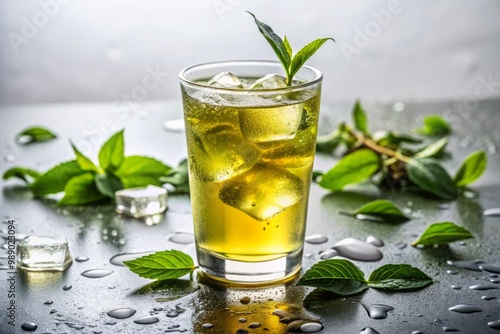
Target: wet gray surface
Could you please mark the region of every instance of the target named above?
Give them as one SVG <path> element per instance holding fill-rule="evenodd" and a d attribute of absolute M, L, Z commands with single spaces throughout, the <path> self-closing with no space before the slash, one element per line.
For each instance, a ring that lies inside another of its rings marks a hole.
<path fill-rule="evenodd" d="M 357 296 L 302 304 L 312 289 L 295 286 L 291 283 L 255 289 L 219 287 L 202 282 L 180 280 L 174 287 L 140 278 L 124 267 L 111 264 L 109 258 L 120 253 L 143 252 L 175 248 L 194 256 L 194 245 L 169 241 L 175 232 L 192 232 L 189 196 L 170 196 L 167 214 L 148 221 L 126 218 L 116 214 L 112 206 L 76 207 L 59 207 L 52 201 L 38 201 L 16 181 L 4 182 L 0 193 L 1 219 L 15 219 L 16 234 L 64 236 L 68 239 L 72 257 L 87 256 L 89 261 L 75 262 L 63 273 L 27 273 L 17 269 L 15 298 L 9 297 L 5 282 L 10 273 L 0 269 L 1 290 L 0 295 L 0 333 L 22 333 L 22 323 L 33 322 L 39 325 L 35 333 L 161 333 L 171 331 L 191 333 L 234 333 L 241 328 L 253 333 L 286 333 L 286 327 L 273 312 L 277 307 L 323 321 L 323 333 L 359 333 L 364 327 L 371 327 L 381 333 L 442 333 L 444 327 L 453 327 L 464 333 L 497 333 L 486 324 L 500 319 L 500 290 L 470 290 L 469 286 L 488 283 L 500 288 L 500 283 L 489 283 L 487 274 L 448 266 L 447 260 L 482 260 L 500 265 L 500 217 L 482 217 L 483 210 L 500 206 L 500 101 L 487 101 L 474 105 L 459 103 L 406 104 L 401 112 L 401 105 L 365 103 L 371 130 L 384 129 L 408 131 L 421 125 L 423 116 L 437 113 L 445 116 L 453 126 L 454 132 L 448 145 L 451 157 L 443 163 L 453 173 L 462 159 L 473 150 L 484 149 L 489 152 L 489 164 L 486 174 L 471 187 L 479 195 L 475 198 L 459 197 L 456 201 L 446 202 L 397 191 L 381 192 L 375 188 L 355 188 L 347 192 L 331 194 L 313 183 L 310 200 L 307 235 L 324 234 L 329 241 L 322 244 L 305 244 L 304 270 L 319 261 L 319 253 L 344 238 L 350 237 L 364 240 L 370 235 L 383 239 L 383 258 L 376 262 L 353 261 L 367 275 L 376 268 L 388 263 L 408 263 L 421 269 L 434 279 L 434 284 L 420 291 L 391 293 L 371 289 Z M 3 107 L 0 111 L 1 149 L 0 172 L 19 164 L 44 171 L 59 161 L 72 159 L 69 139 L 95 160 L 99 145 L 116 130 L 125 128 L 126 155 L 139 154 L 153 156 L 173 166 L 186 155 L 183 132 L 165 131 L 163 122 L 181 117 L 180 101 L 150 103 L 118 112 L 109 104 L 76 104 L 12 107 Z M 415 218 L 403 224 L 391 225 L 358 220 L 339 214 L 340 210 L 351 211 L 373 198 L 390 198 Z M 470 230 L 477 238 L 438 248 L 418 249 L 409 245 L 429 224 L 440 221 L 452 221 Z M 14 134 L 32 124 L 46 125 L 60 135 L 52 142 L 21 146 L 14 143 Z M 322 131 L 326 131 L 341 120 L 350 120 L 350 105 L 324 105 L 322 111 Z M 371 319 L 362 305 L 382 304 L 394 307 L 385 319 Z M 467 314 L 450 311 L 451 306 L 471 303 L 484 311 Z M 137 312 L 125 320 L 111 317 L 106 313 L 121 308 L 132 308 Z M 318 154 L 315 169 L 326 170 L 335 164 L 334 158 Z M 100 278 L 87 278 L 80 274 L 89 269 L 113 270 L 113 274 Z M 15 306 L 15 326 L 8 325 L 6 308 L 13 299 Z M 138 324 L 133 321 L 151 314 L 160 320 L 152 324 Z M 5 250 L 0 249 L 0 265 L 6 265 Z M 258 328 L 247 328 L 254 321 L 263 325 Z M 241 303 L 242 297 L 250 297 L 250 303 Z M 6 230 L 8 224 L 0 223 L 0 230 Z M 486 295 L 496 297 L 489 300 L 480 298 Z M 209 329 L 202 326 L 209 323 L 215 325 Z M 72 289 L 62 290 L 69 283 Z M 462 288 L 453 290 L 452 284 Z"/>

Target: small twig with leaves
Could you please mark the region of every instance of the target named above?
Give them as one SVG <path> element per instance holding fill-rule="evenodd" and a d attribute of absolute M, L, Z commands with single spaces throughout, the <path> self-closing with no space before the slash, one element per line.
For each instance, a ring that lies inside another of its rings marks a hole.
<path fill-rule="evenodd" d="M 332 191 L 342 190 L 345 186 L 369 180 L 378 185 L 383 185 L 393 187 L 416 187 L 422 192 L 441 199 L 452 200 L 456 198 L 459 191 L 476 180 L 484 173 L 487 163 L 487 157 L 485 151 L 478 151 L 474 152 L 464 159 L 454 176 L 450 176 L 444 167 L 439 163 L 438 158 L 443 152 L 448 142 L 446 137 L 441 138 L 429 145 L 418 149 L 407 148 L 407 144 L 419 144 L 423 140 L 413 136 L 388 132 L 372 135 L 368 130 L 367 116 L 360 102 L 356 101 L 352 111 L 354 127 L 342 123 L 333 131 L 329 134 L 318 138 L 317 151 L 331 153 L 342 145 L 347 153 L 334 167 L 325 173 L 315 171 L 315 178 L 321 186 Z M 418 131 L 431 136 L 449 134 L 451 129 L 446 121 L 439 116 L 433 115 L 424 119 L 424 127 Z"/>

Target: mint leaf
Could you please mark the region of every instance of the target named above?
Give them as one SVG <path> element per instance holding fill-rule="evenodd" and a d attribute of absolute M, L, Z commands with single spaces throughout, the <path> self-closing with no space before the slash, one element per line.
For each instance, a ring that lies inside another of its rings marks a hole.
<path fill-rule="evenodd" d="M 170 170 L 166 176 L 160 177 L 160 182 L 172 184 L 175 188 L 175 192 L 173 193 L 180 194 L 190 193 L 189 182 L 189 177 L 188 170 L 187 159 L 183 159 L 179 164 L 177 168 Z"/>
<path fill-rule="evenodd" d="M 392 201 L 388 200 L 374 200 L 362 206 L 355 211 L 349 214 L 359 219 L 363 219 L 357 216 L 359 215 L 371 217 L 375 219 L 368 219 L 382 222 L 395 223 L 399 223 L 406 222 L 412 219 L 402 212 Z"/>
<path fill-rule="evenodd" d="M 37 180 L 42 174 L 32 169 L 20 167 L 13 167 L 4 172 L 3 177 L 4 181 L 5 180 L 16 177 L 24 181 L 29 184 L 31 180 Z"/>
<path fill-rule="evenodd" d="M 383 132 L 383 134 L 378 136 L 376 139 L 377 144 L 395 149 L 399 147 L 402 143 L 417 144 L 422 142 L 422 140 L 418 138 L 405 134 L 398 134 L 391 131 Z"/>
<path fill-rule="evenodd" d="M 291 57 L 289 53 L 290 47 L 287 40 L 287 46 L 280 37 L 266 24 L 258 20 L 253 13 L 247 11 L 253 18 L 260 32 L 265 38 L 271 46 L 284 68 L 287 76 L 288 81 L 291 82 L 289 69 L 291 62 Z"/>
<path fill-rule="evenodd" d="M 407 163 L 408 176 L 411 181 L 417 186 L 423 190 L 440 198 L 450 200 L 456 198 L 457 194 L 455 184 L 447 172 L 441 167 L 437 161 L 431 158 L 427 158 L 423 159 L 412 159 Z"/>
<path fill-rule="evenodd" d="M 342 259 L 332 259 L 321 261 L 314 265 L 301 277 L 296 285 L 310 286 L 333 292 L 342 296 L 350 295 L 362 292 L 368 288 L 363 272 L 350 261 Z"/>
<path fill-rule="evenodd" d="M 90 171 L 97 172 L 98 170 L 94 163 L 88 158 L 79 151 L 75 145 L 71 142 L 71 145 L 74 152 L 76 156 L 76 160 L 81 169 L 85 171 Z"/>
<path fill-rule="evenodd" d="M 64 188 L 65 196 L 60 200 L 59 204 L 64 205 L 83 205 L 100 201 L 104 200 L 106 197 L 100 193 L 96 186 L 94 182 L 94 174 L 90 172 L 85 172 L 85 173 L 74 177 L 69 180 Z"/>
<path fill-rule="evenodd" d="M 291 60 L 292 56 L 292 49 L 290 44 L 286 36 L 284 36 L 284 38 L 283 43 L 286 50 Z"/>
<path fill-rule="evenodd" d="M 131 271 L 142 277 L 146 278 L 162 280 L 167 279 L 176 279 L 192 272 L 197 268 L 190 256 L 180 251 L 174 250 L 162 251 L 133 260 L 123 262 Z"/>
<path fill-rule="evenodd" d="M 356 101 L 353 108 L 352 115 L 354 122 L 355 128 L 361 132 L 366 135 L 368 134 L 367 121 L 367 119 L 365 111 L 361 105 L 360 101 L 356 99 Z"/>
<path fill-rule="evenodd" d="M 368 178 L 378 170 L 380 166 L 380 158 L 376 153 L 369 149 L 360 149 L 349 154 L 337 163 L 338 164 L 324 174 L 319 182 L 319 185 L 327 189 L 334 191 L 342 190 L 346 185 L 358 183 Z"/>
<path fill-rule="evenodd" d="M 16 134 L 15 138 L 17 143 L 22 144 L 27 144 L 35 142 L 40 142 L 47 141 L 53 139 L 57 137 L 53 132 L 45 128 L 41 127 L 30 127 Z"/>
<path fill-rule="evenodd" d="M 406 264 L 387 264 L 373 271 L 368 280 L 368 287 L 387 290 L 410 290 L 422 288 L 432 283 L 434 281 L 430 277 L 418 269 Z"/>
<path fill-rule="evenodd" d="M 118 190 L 123 189 L 123 185 L 120 179 L 116 176 L 112 174 L 96 174 L 94 181 L 96 186 L 98 190 L 101 194 L 114 199 L 115 197 L 115 192 Z"/>
<path fill-rule="evenodd" d="M 124 159 L 124 141 L 123 134 L 124 130 L 120 130 L 115 134 L 108 139 L 103 145 L 100 150 L 98 158 L 100 166 L 104 171 L 112 173 L 118 169 L 122 163 Z"/>
<path fill-rule="evenodd" d="M 462 162 L 454 177 L 454 182 L 457 187 L 463 187 L 477 180 L 484 172 L 486 168 L 487 164 L 487 157 L 485 151 L 476 151 L 467 156 Z"/>
<path fill-rule="evenodd" d="M 444 137 L 415 153 L 412 157 L 415 159 L 429 158 L 432 157 L 437 156 L 443 152 L 445 148 L 448 143 L 448 138 Z"/>
<path fill-rule="evenodd" d="M 429 136 L 443 136 L 447 135 L 451 133 L 451 128 L 447 121 L 443 117 L 436 115 L 433 115 L 425 117 L 424 122 L 424 126 L 416 131 L 422 134 Z"/>
<path fill-rule="evenodd" d="M 120 179 L 123 184 L 124 188 L 139 187 L 151 185 L 161 186 L 160 177 L 166 175 L 172 168 L 153 158 L 142 156 L 128 156 L 123 161 L 119 169 L 114 173 Z"/>
<path fill-rule="evenodd" d="M 429 226 L 418 239 L 412 243 L 413 246 L 420 245 L 426 246 L 435 245 L 446 244 L 457 241 L 471 238 L 475 238 L 469 231 L 464 228 L 457 225 L 451 222 L 442 222 L 440 223 L 435 223 Z"/>
<path fill-rule="evenodd" d="M 84 173 L 76 160 L 72 160 L 67 162 L 62 163 L 52 168 L 46 172 L 35 181 L 31 186 L 31 188 L 35 196 L 40 197 L 45 195 L 58 193 L 63 191 L 67 183 L 74 177 Z"/>
<path fill-rule="evenodd" d="M 293 78 L 298 71 L 313 54 L 328 40 L 331 40 L 335 42 L 333 38 L 319 38 L 307 44 L 294 55 L 291 61 L 289 72 L 287 79 L 287 85 L 291 85 Z"/>

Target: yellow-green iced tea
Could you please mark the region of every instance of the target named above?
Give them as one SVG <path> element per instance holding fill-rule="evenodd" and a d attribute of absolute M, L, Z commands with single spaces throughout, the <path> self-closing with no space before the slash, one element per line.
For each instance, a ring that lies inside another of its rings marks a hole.
<path fill-rule="evenodd" d="M 304 101 L 275 101 L 275 105 L 265 106 L 237 107 L 201 101 L 184 94 L 183 98 L 189 154 L 191 198 L 197 246 L 214 255 L 240 261 L 266 261 L 284 256 L 300 248 L 303 243 L 307 203 L 315 145 L 320 96 L 312 94 Z"/>
<path fill-rule="evenodd" d="M 211 275 L 225 278 L 245 281 L 245 262 L 248 267 L 248 275 L 254 275 L 264 281 L 278 278 L 279 274 L 266 275 L 265 271 L 282 270 L 274 267 L 284 266 L 285 276 L 300 268 L 304 238 L 308 198 L 315 149 L 320 99 L 320 79 L 311 87 L 290 88 L 271 90 L 232 89 L 207 87 L 206 81 L 181 85 L 185 119 L 192 208 L 198 260 L 200 266 Z M 245 87 L 251 85 L 253 79 L 244 77 Z M 268 268 L 251 266 L 258 263 L 269 263 Z M 277 259 L 283 259 L 283 263 L 273 263 Z"/>

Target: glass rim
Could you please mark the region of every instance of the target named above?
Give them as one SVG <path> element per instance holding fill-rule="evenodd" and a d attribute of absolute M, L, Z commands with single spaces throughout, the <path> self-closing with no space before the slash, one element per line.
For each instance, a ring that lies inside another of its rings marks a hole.
<path fill-rule="evenodd" d="M 277 61 L 265 60 L 229 60 L 227 61 L 220 61 L 201 63 L 188 66 L 181 70 L 178 75 L 181 82 L 198 88 L 215 90 L 219 91 L 238 92 L 275 92 L 295 90 L 299 90 L 321 82 L 323 78 L 322 72 L 315 68 L 307 65 L 303 65 L 300 70 L 305 69 L 312 71 L 315 75 L 314 79 L 306 82 L 291 86 L 281 88 L 252 90 L 243 88 L 217 87 L 210 86 L 192 81 L 185 77 L 185 73 L 193 69 L 200 67 L 224 64 L 240 65 L 245 64 L 249 65 L 254 64 L 280 65 L 282 67 L 281 63 Z"/>

